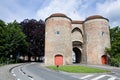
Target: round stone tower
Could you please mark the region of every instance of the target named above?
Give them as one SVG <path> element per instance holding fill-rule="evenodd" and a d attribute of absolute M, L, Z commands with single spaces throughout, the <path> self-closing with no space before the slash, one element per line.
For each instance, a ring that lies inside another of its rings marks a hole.
<path fill-rule="evenodd" d="M 72 64 L 72 50 L 71 35 L 71 19 L 65 15 L 60 13 L 57 13 L 53 14 L 46 19 L 46 26 L 45 33 L 46 31 L 45 36 L 45 64 L 48 65 L 59 65 Z"/>
<path fill-rule="evenodd" d="M 87 59 L 87 63 L 90 64 L 106 64 L 107 62 L 107 55 L 105 51 L 105 48 L 109 48 L 110 47 L 110 43 L 109 28 L 108 19 L 107 19 L 103 17 L 98 15 L 93 15 L 95 16 L 91 16 L 87 18 L 84 22 L 83 27 L 84 25 L 83 29 L 84 27 L 84 49 L 85 49 L 84 51 L 86 55 Z"/>

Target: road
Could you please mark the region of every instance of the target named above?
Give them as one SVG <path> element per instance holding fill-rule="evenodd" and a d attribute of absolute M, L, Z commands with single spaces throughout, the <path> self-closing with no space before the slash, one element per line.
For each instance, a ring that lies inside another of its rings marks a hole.
<path fill-rule="evenodd" d="M 40 64 L 34 63 L 30 63 L 32 64 L 28 64 L 24 65 L 14 68 L 13 69 L 11 72 L 13 75 L 14 77 L 15 75 L 16 80 L 79 80 L 79 79 L 72 77 L 68 75 L 62 74 L 61 72 L 57 71 L 50 70 L 45 68 L 46 67 L 42 67 Z"/>
<path fill-rule="evenodd" d="M 95 74 L 82 74 L 70 73 L 58 71 L 51 70 L 46 68 L 39 63 L 29 63 L 24 65 L 23 65 L 13 68 L 11 72 L 12 74 L 16 79 L 17 80 L 120 80 L 119 75 L 120 74 L 109 74 L 105 73 Z M 119 72 L 118 70 L 115 71 Z"/>

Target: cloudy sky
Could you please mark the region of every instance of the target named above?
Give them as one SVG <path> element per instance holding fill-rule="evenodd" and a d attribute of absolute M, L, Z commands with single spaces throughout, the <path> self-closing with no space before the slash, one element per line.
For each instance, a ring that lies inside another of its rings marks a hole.
<path fill-rule="evenodd" d="M 19 22 L 23 21 L 25 19 L 35 19 L 39 20 L 40 19 L 44 20 L 49 16 L 54 13 L 63 13 L 65 14 L 72 19 L 80 20 L 84 20 L 87 17 L 93 15 L 101 15 L 109 19 L 110 21 L 110 26 L 114 27 L 115 26 L 120 26 L 120 0 L 0 0 L 0 19 L 4 20 L 6 22 L 11 22 L 15 20 L 17 20 Z"/>

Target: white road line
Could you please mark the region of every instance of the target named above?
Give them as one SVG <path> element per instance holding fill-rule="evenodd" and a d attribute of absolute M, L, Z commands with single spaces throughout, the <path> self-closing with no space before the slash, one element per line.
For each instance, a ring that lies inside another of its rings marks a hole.
<path fill-rule="evenodd" d="M 93 74 L 92 74 L 90 75 L 89 75 L 79 78 L 82 79 L 88 78 L 94 76 Z"/>
<path fill-rule="evenodd" d="M 31 80 L 35 80 L 33 79 L 31 78 Z"/>
<path fill-rule="evenodd" d="M 35 80 L 33 78 L 29 77 L 27 77 L 31 80 Z"/>
<path fill-rule="evenodd" d="M 97 77 L 96 77 L 90 80 L 97 80 L 106 76 L 107 75 L 102 75 Z"/>
<path fill-rule="evenodd" d="M 21 80 L 19 78 L 16 80 Z"/>
<path fill-rule="evenodd" d="M 21 75 L 25 75 L 21 70 L 21 68 L 19 68 L 19 72 L 23 74 Z"/>
<path fill-rule="evenodd" d="M 118 79 L 116 77 L 112 76 L 112 77 L 107 80 L 113 80 Z"/>
<path fill-rule="evenodd" d="M 16 76 L 16 74 L 13 74 L 13 76 Z"/>
<path fill-rule="evenodd" d="M 34 64 L 36 63 L 32 63 L 30 64 Z"/>
<path fill-rule="evenodd" d="M 14 73 L 12 69 L 11 73 L 13 74 Z"/>

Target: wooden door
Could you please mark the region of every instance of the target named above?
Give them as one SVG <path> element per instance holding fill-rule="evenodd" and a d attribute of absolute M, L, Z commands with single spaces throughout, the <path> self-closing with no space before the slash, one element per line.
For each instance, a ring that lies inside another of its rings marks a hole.
<path fill-rule="evenodd" d="M 55 58 L 55 65 L 63 65 L 63 56 L 61 55 L 56 55 Z"/>
<path fill-rule="evenodd" d="M 107 59 L 106 55 L 103 55 L 102 58 L 102 64 L 107 64 Z"/>

